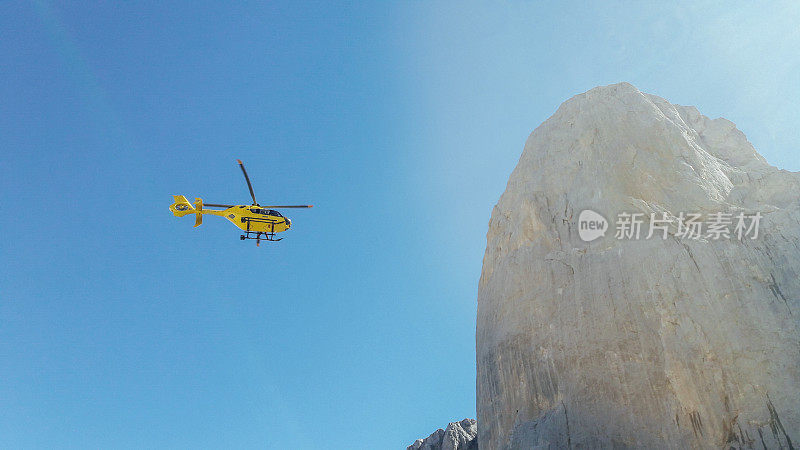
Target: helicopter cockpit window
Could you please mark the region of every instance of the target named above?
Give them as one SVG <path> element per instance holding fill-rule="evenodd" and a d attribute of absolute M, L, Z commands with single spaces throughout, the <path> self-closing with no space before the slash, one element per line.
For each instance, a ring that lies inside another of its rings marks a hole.
<path fill-rule="evenodd" d="M 278 211 L 266 209 L 255 208 L 251 208 L 250 211 L 257 214 L 272 216 L 283 217 Z"/>

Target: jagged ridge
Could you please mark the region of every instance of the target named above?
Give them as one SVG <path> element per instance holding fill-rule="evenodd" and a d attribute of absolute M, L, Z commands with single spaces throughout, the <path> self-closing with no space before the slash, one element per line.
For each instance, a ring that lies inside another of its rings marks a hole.
<path fill-rule="evenodd" d="M 440 428 L 425 439 L 418 439 L 411 445 L 407 447 L 407 450 L 478 450 L 477 433 L 477 422 L 473 419 L 466 418 L 459 422 L 455 422 L 449 423 L 444 431 Z"/>

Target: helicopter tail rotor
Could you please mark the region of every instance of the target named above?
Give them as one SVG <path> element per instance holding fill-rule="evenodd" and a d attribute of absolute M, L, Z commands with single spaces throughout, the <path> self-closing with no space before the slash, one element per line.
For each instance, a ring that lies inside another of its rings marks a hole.
<path fill-rule="evenodd" d="M 195 212 L 195 209 L 185 196 L 181 195 L 173 195 L 175 202 L 170 206 L 170 210 L 175 216 L 180 217 L 190 214 Z"/>

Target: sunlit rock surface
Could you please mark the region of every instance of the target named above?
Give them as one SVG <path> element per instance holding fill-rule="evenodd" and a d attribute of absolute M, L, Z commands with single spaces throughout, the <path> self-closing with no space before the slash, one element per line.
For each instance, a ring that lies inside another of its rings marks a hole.
<path fill-rule="evenodd" d="M 477 433 L 477 425 L 475 419 L 465 419 L 459 422 L 449 423 L 445 430 L 439 429 L 426 438 L 417 440 L 411 445 L 407 447 L 407 450 L 478 450 Z"/>
<path fill-rule="evenodd" d="M 800 175 L 770 166 L 729 120 L 706 118 L 693 107 L 678 106 L 624 83 L 590 90 L 567 101 L 528 138 L 523 153 L 490 220 L 478 298 L 477 337 L 477 393 L 478 439 L 481 449 L 597 447 L 700 448 L 799 448 L 800 434 Z M 646 240 L 651 214 L 672 220 L 682 213 L 701 213 L 706 221 L 711 213 L 761 214 L 757 238 L 682 237 L 674 220 L 664 240 L 659 232 Z M 598 212 L 609 221 L 605 236 L 588 243 L 579 238 L 577 217 L 584 208 Z M 645 213 L 640 239 L 616 239 L 616 224 L 619 213 Z"/>

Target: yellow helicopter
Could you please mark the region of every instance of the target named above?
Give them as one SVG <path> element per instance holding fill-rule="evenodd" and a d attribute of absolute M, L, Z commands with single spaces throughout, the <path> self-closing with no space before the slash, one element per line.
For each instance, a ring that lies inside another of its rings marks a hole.
<path fill-rule="evenodd" d="M 173 195 L 175 202 L 170 206 L 170 210 L 175 216 L 180 217 L 190 214 L 196 214 L 195 228 L 202 224 L 202 215 L 207 214 L 225 217 L 246 233 L 240 236 L 240 240 L 254 239 L 259 247 L 261 240 L 272 241 L 279 241 L 283 238 L 276 238 L 274 234 L 288 230 L 291 226 L 291 220 L 273 208 L 310 208 L 314 205 L 279 205 L 262 206 L 258 204 L 248 175 L 241 160 L 237 160 L 246 180 L 253 201 L 253 205 L 231 205 L 203 203 L 202 198 L 196 198 L 194 204 L 190 203 L 183 195 Z M 223 210 L 204 209 L 204 206 L 227 208 Z"/>

